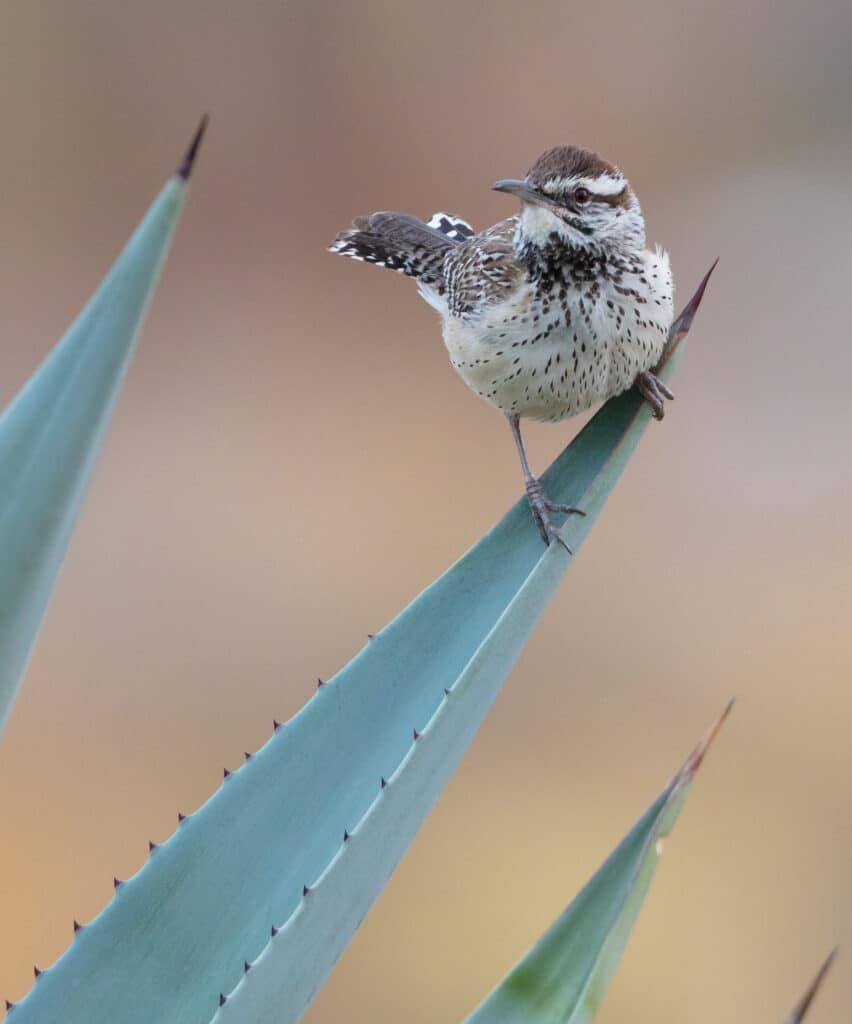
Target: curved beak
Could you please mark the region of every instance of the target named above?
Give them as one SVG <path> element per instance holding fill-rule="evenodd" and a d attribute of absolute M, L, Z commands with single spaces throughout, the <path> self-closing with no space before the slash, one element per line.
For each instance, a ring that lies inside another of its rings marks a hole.
<path fill-rule="evenodd" d="M 496 182 L 492 187 L 492 190 L 503 192 L 513 195 L 525 202 L 535 203 L 541 205 L 549 205 L 550 201 L 547 197 L 538 192 L 524 181 L 517 179 L 504 179 Z"/>

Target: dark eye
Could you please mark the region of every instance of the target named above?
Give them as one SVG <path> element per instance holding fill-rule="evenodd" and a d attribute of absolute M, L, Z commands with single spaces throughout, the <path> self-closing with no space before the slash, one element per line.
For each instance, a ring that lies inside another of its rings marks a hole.
<path fill-rule="evenodd" d="M 591 198 L 590 192 L 586 188 L 580 187 L 573 191 L 573 197 L 576 203 L 581 204 L 586 204 Z"/>

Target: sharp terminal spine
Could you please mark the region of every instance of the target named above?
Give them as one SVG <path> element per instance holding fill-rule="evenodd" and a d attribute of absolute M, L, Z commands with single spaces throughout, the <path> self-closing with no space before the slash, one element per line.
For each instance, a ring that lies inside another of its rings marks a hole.
<path fill-rule="evenodd" d="M 209 114 L 204 114 L 185 154 L 176 172 L 178 177 L 186 183 L 190 178 L 197 155 L 209 121 Z"/>

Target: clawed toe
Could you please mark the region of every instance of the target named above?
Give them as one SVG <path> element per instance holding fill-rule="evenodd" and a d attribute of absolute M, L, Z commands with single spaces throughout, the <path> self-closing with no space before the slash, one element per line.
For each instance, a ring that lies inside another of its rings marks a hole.
<path fill-rule="evenodd" d="M 548 511 L 559 514 L 584 516 L 587 514 L 584 510 L 568 505 L 552 502 L 546 498 L 544 500 Z"/>
<path fill-rule="evenodd" d="M 650 371 L 644 371 L 638 375 L 635 384 L 640 393 L 650 406 L 654 417 L 659 420 L 663 419 L 665 412 L 664 399 L 673 400 L 674 394 L 663 381 Z"/>
<path fill-rule="evenodd" d="M 540 534 L 545 544 L 549 546 L 552 541 L 559 543 L 569 554 L 573 553 L 550 518 L 550 513 L 567 515 L 572 514 L 585 515 L 584 511 L 571 506 L 551 501 L 544 493 L 540 483 L 535 477 L 529 477 L 526 483 L 527 497 Z"/>

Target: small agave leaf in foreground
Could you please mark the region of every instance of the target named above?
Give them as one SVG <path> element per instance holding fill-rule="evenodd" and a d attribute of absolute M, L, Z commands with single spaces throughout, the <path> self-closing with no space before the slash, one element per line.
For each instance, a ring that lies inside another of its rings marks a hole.
<path fill-rule="evenodd" d="M 225 780 L 218 792 L 156 849 L 139 873 L 116 889 L 115 898 L 96 920 L 78 931 L 69 950 L 39 978 L 15 1011 L 17 1024 L 208 1024 L 217 1013 L 223 1022 L 286 1024 L 298 1019 L 352 937 L 452 773 L 572 558 L 560 544 L 544 549 L 524 498 L 495 528 L 375 637 L 284 726 L 277 726 L 270 741 Z M 544 475 L 553 500 L 585 508 L 587 516 L 569 519 L 562 534 L 576 552 L 650 420 L 650 409 L 631 391 L 606 404 Z M 689 327 L 707 279 L 672 329 L 663 375 L 669 375 L 677 346 Z"/>
<path fill-rule="evenodd" d="M 824 961 L 810 985 L 786 1019 L 784 1024 L 800 1024 L 805 1018 L 836 957 L 838 951 L 836 947 Z"/>
<path fill-rule="evenodd" d="M 203 121 L 176 175 L 166 184 L 105 279 L 78 318 L 0 417 L 0 675 L 0 732 L 8 717 L 63 561 L 104 434 L 183 205 L 188 180 L 205 125 Z"/>
<path fill-rule="evenodd" d="M 732 707 L 731 702 L 661 795 L 655 801 L 585 887 L 542 938 L 471 1015 L 464 1024 L 586 1024 L 594 1018 L 618 964 L 649 887 L 662 850 L 662 840 L 671 832 L 692 781 L 711 742 Z"/>

